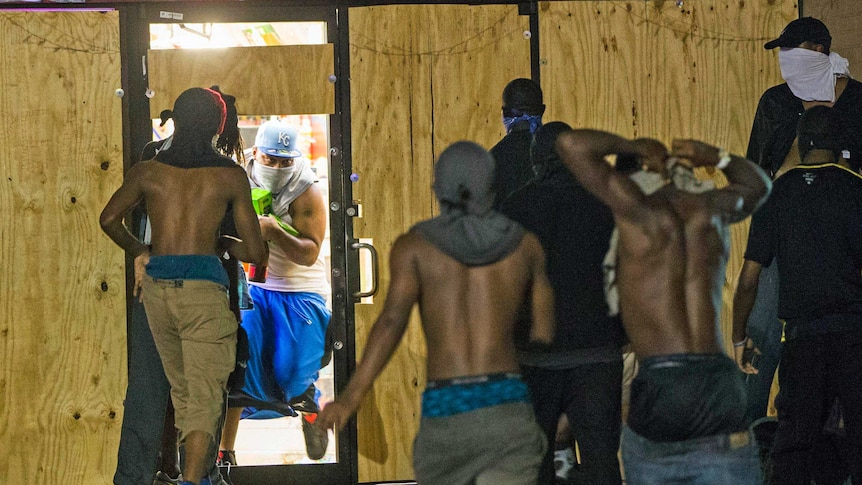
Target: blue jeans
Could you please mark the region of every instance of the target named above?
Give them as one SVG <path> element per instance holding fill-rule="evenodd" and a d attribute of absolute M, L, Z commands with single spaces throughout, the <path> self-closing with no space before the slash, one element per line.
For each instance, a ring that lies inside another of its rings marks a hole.
<path fill-rule="evenodd" d="M 746 417 L 748 424 L 767 415 L 768 402 L 775 372 L 779 365 L 782 346 L 781 338 L 783 326 L 777 315 L 778 299 L 778 266 L 776 262 L 768 267 L 762 268 L 759 281 L 757 297 L 748 320 L 747 332 L 760 351 L 760 355 L 755 356 L 753 364 L 759 370 L 758 374 L 746 375 L 745 380 L 748 402 Z"/>
<path fill-rule="evenodd" d="M 622 432 L 622 455 L 625 473 L 626 483 L 633 485 L 669 485 L 673 484 L 704 485 L 761 485 L 763 481 L 757 444 L 752 433 L 745 431 L 738 433 L 708 436 L 679 442 L 655 442 L 642 437 L 624 425 Z"/>
<path fill-rule="evenodd" d="M 170 386 L 166 378 L 148 323 L 143 305 L 137 298 L 133 304 L 132 316 L 127 328 L 128 352 L 128 383 L 124 404 L 124 412 L 118 454 L 118 463 L 114 478 L 114 485 L 151 485 L 156 471 L 156 464 L 161 445 L 165 414 L 170 392 Z"/>

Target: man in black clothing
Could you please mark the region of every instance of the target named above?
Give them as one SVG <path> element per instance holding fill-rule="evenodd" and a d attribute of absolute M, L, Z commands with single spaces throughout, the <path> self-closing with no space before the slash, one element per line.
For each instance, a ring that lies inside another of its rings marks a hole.
<path fill-rule="evenodd" d="M 534 176 L 530 156 L 530 149 L 534 134 L 541 125 L 541 118 L 545 110 L 542 91 L 539 85 L 530 79 L 519 78 L 510 82 L 504 89 L 502 99 L 503 103 L 502 110 L 503 121 L 507 135 L 489 150 L 496 163 L 493 187 L 495 193 L 493 208 L 498 211 L 504 200 L 516 190 L 527 184 Z"/>
<path fill-rule="evenodd" d="M 560 160 L 554 147 L 558 134 L 571 129 L 566 123 L 554 122 L 537 129 L 531 158 L 538 173 L 537 178 L 512 194 L 503 204 L 502 212 L 538 236 L 546 254 L 548 274 L 555 297 L 556 336 L 552 348 L 537 352 L 527 348 L 529 324 L 522 325 L 516 335 L 522 374 L 530 388 L 537 419 L 550 442 L 540 473 L 540 484 L 554 483 L 553 462 L 555 438 L 558 421 L 563 414 L 567 415 L 573 435 L 579 444 L 580 464 L 570 474 L 569 483 L 596 484 L 619 484 L 621 480 L 617 455 L 621 429 L 621 400 L 623 328 L 619 320 L 610 317 L 604 293 L 602 264 L 614 226 L 611 210 L 583 188 Z"/>
<path fill-rule="evenodd" d="M 843 115 L 842 126 L 836 128 L 846 132 L 847 152 L 840 155 L 846 157 L 853 170 L 862 168 L 862 84 L 850 78 L 846 73 L 848 67 L 846 61 L 831 50 L 831 36 L 826 26 L 815 18 L 806 17 L 790 22 L 778 38 L 764 45 L 768 49 L 780 48 L 779 59 L 783 76 L 786 82 L 768 89 L 760 98 L 752 128 L 746 157 L 759 165 L 774 179 L 799 162 L 798 150 L 795 149 L 797 124 L 800 116 L 806 109 L 819 104 L 830 106 Z M 748 398 L 748 420 L 753 421 L 766 416 L 773 377 L 780 360 L 781 338 L 781 324 L 777 317 L 778 277 L 775 266 L 760 271 L 758 297 L 748 323 L 750 340 L 735 342 L 735 351 L 744 370 L 750 374 L 746 379 Z M 745 261 L 742 272 L 751 273 L 753 263 Z M 757 342 L 758 350 L 754 351 L 753 342 Z"/>
<path fill-rule="evenodd" d="M 755 299 L 760 268 L 778 263 L 779 286 L 778 315 L 785 323 L 779 378 L 780 391 L 776 403 L 778 410 L 778 426 L 772 448 L 773 484 L 808 484 L 818 467 L 813 455 L 825 420 L 836 396 L 844 406 L 844 419 L 849 440 L 858 448 L 862 443 L 862 277 L 862 179 L 840 156 L 846 144 L 842 139 L 840 127 L 846 122 L 839 119 L 837 110 L 817 105 L 806 111 L 800 119 L 798 132 L 800 164 L 776 179 L 771 197 L 753 218 L 745 258 L 752 271 L 743 272 L 734 300 L 733 341 L 746 341 L 746 323 Z M 856 452 L 850 467 L 854 483 L 859 483 L 862 457 Z"/>

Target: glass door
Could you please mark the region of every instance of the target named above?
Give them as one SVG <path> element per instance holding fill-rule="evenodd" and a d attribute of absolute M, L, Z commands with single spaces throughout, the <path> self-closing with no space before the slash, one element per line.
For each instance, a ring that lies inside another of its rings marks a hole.
<path fill-rule="evenodd" d="M 146 100 L 137 100 L 140 106 L 148 105 L 146 120 L 139 120 L 130 107 L 131 146 L 171 136 L 172 122 L 163 123 L 158 113 L 171 107 L 177 96 L 188 87 L 215 87 L 235 97 L 243 151 L 236 162 L 244 164 L 251 160 L 257 129 L 264 121 L 277 120 L 291 125 L 298 135 L 296 147 L 314 170 L 327 208 L 326 234 L 321 251 L 329 288 L 324 297 L 332 316 L 325 351 L 332 356 L 321 369 L 309 392 L 321 407 L 332 400 L 353 361 L 352 330 L 348 332 L 348 316 L 352 315 L 353 300 L 347 292 L 347 261 L 349 245 L 349 220 L 344 211 L 353 206 L 343 188 L 345 168 L 342 117 L 336 100 L 343 96 L 336 59 L 337 25 L 338 10 L 332 8 L 280 8 L 173 3 L 142 6 L 145 21 L 136 32 L 141 55 L 141 74 L 138 89 Z M 314 437 L 301 416 L 290 411 L 304 411 L 305 406 L 293 395 L 269 409 L 243 407 L 234 445 L 236 465 L 222 467 L 222 474 L 236 485 L 272 483 L 347 483 L 356 482 L 355 433 L 353 428 L 339 434 L 327 433 L 328 444 L 320 448 L 320 436 Z M 136 161 L 134 147 L 128 155 Z M 136 76 L 130 72 L 130 87 Z"/>

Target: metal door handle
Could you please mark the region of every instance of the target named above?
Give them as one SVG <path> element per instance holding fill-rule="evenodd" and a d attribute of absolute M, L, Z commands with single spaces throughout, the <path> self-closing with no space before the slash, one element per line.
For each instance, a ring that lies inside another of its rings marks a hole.
<path fill-rule="evenodd" d="M 353 293 L 353 297 L 358 300 L 359 299 L 372 296 L 376 294 L 378 290 L 379 274 L 378 256 L 376 250 L 373 245 L 367 243 L 356 241 L 351 244 L 351 248 L 355 250 L 366 249 L 370 252 L 372 265 L 371 272 L 372 270 L 372 286 L 370 290 L 366 292 L 360 291 Z"/>

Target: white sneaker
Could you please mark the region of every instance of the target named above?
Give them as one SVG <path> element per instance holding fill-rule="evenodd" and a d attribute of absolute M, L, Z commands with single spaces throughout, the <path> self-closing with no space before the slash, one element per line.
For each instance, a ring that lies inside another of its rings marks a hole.
<path fill-rule="evenodd" d="M 557 479 L 566 482 L 572 469 L 573 469 L 575 462 L 574 452 L 572 448 L 568 448 L 561 450 L 556 450 L 554 453 L 554 458 L 555 474 Z"/>

